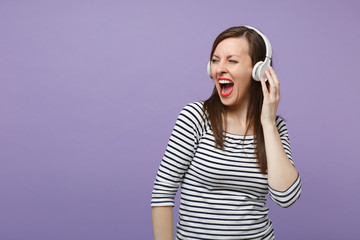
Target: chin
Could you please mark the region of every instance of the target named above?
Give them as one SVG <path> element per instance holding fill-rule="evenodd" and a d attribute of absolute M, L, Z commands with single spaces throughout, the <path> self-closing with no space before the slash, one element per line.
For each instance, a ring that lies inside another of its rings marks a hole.
<path fill-rule="evenodd" d="M 235 95 L 231 96 L 224 97 L 219 94 L 219 91 L 218 93 L 221 101 L 224 106 L 229 106 L 227 107 L 231 106 L 236 105 L 238 101 L 236 99 Z"/>
<path fill-rule="evenodd" d="M 244 102 L 246 101 L 246 97 L 244 94 L 243 96 L 239 98 L 239 95 L 235 93 L 237 92 L 232 92 L 230 95 L 225 97 L 220 94 L 218 90 L 217 92 L 220 98 L 221 102 L 224 106 L 229 107 L 237 105 L 242 102 Z"/>
<path fill-rule="evenodd" d="M 226 99 L 220 98 L 223 105 L 228 107 L 236 105 L 236 102 L 230 99 Z"/>

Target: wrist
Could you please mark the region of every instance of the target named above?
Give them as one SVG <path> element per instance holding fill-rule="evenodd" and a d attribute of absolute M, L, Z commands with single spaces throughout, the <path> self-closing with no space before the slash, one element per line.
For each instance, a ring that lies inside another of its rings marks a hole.
<path fill-rule="evenodd" d="M 272 122 L 268 122 L 262 123 L 262 127 L 264 131 L 269 130 L 275 130 L 275 129 L 277 130 L 276 122 L 274 121 Z"/>

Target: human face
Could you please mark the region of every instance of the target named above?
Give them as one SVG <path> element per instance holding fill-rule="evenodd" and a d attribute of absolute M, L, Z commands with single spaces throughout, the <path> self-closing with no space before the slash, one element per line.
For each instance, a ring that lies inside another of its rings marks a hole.
<path fill-rule="evenodd" d="M 252 62 L 249 53 L 249 45 L 248 40 L 242 37 L 230 38 L 225 39 L 218 44 L 213 54 L 211 66 L 211 72 L 219 95 L 222 102 L 225 106 L 234 106 L 244 101 L 248 97 L 249 89 L 252 79 Z"/>

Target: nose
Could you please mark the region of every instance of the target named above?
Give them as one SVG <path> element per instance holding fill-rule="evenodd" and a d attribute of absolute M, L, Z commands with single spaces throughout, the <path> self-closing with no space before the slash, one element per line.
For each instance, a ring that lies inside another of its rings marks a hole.
<path fill-rule="evenodd" d="M 223 62 L 219 62 L 217 67 L 216 69 L 216 73 L 219 77 L 220 76 L 223 74 L 228 72 L 228 70 L 225 63 Z"/>

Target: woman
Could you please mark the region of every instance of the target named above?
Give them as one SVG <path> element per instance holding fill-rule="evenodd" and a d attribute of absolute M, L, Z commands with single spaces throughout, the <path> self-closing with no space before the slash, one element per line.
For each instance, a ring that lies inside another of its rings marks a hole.
<path fill-rule="evenodd" d="M 272 67 L 267 68 L 264 76 L 260 76 L 260 81 L 254 81 L 253 68 L 256 63 L 265 59 L 270 46 L 266 38 L 257 29 L 241 26 L 227 29 L 215 39 L 210 56 L 211 63 L 209 73 L 215 84 L 213 92 L 208 100 L 189 104 L 180 112 L 156 177 L 152 197 L 152 210 L 154 235 L 156 240 L 173 239 L 172 210 L 175 194 L 181 183 L 181 199 L 176 239 L 275 239 L 272 223 L 268 216 L 268 209 L 266 205 L 266 194 L 269 193 L 272 200 L 283 207 L 290 207 L 301 195 L 301 179 L 293 163 L 287 128 L 283 119 L 276 114 L 280 96 L 278 79 Z"/>

